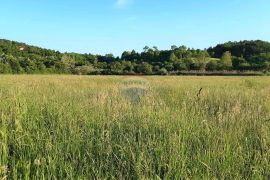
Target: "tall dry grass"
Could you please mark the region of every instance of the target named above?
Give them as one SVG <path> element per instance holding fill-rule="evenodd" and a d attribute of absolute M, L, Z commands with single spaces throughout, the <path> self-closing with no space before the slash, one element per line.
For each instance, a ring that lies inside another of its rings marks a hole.
<path fill-rule="evenodd" d="M 52 76 L 12 76 L 8 75 L 0 77 L 0 178 L 15 179 L 217 179 L 270 179 L 270 77 L 110 77 Z"/>

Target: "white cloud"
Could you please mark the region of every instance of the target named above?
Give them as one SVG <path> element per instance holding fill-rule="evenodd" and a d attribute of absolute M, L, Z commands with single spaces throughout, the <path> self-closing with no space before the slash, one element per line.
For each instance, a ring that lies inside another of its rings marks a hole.
<path fill-rule="evenodd" d="M 130 3 L 131 5 L 132 0 L 116 0 L 115 5 L 116 8 L 124 8 L 128 6 Z"/>

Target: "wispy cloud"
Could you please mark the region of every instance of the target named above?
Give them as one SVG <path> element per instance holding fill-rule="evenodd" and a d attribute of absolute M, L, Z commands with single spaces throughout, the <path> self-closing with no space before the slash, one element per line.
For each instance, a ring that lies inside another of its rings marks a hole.
<path fill-rule="evenodd" d="M 114 6 L 117 8 L 125 8 L 126 7 L 132 3 L 132 0 L 116 0 Z"/>

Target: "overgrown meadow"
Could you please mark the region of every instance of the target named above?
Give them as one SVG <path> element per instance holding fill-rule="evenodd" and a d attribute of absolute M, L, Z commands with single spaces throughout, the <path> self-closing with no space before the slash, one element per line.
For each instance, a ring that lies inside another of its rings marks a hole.
<path fill-rule="evenodd" d="M 215 179 L 270 179 L 270 77 L 137 77 L 73 76 L 1 75 L 0 80 L 0 178 L 7 179 Z"/>

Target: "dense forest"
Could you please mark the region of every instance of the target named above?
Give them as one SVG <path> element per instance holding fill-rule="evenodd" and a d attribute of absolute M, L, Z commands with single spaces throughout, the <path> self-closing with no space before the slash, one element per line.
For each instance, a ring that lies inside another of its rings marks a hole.
<path fill-rule="evenodd" d="M 177 74 L 193 72 L 243 72 L 249 71 L 265 73 L 270 72 L 270 43 L 258 40 L 252 41 L 229 42 L 202 50 L 198 49 L 191 49 L 184 46 L 177 46 L 173 45 L 170 50 L 160 50 L 156 47 L 144 47 L 142 52 L 130 51 L 126 51 L 122 53 L 121 57 L 115 57 L 111 54 L 103 55 L 84 54 L 72 53 L 62 53 L 58 51 L 50 50 L 28 45 L 23 43 L 0 39 L 0 73 L 5 74 L 47 74 L 51 73 L 60 74 L 71 74 L 94 75 L 100 74 L 107 75 L 134 75 L 138 74 L 145 75 L 158 75 Z"/>

